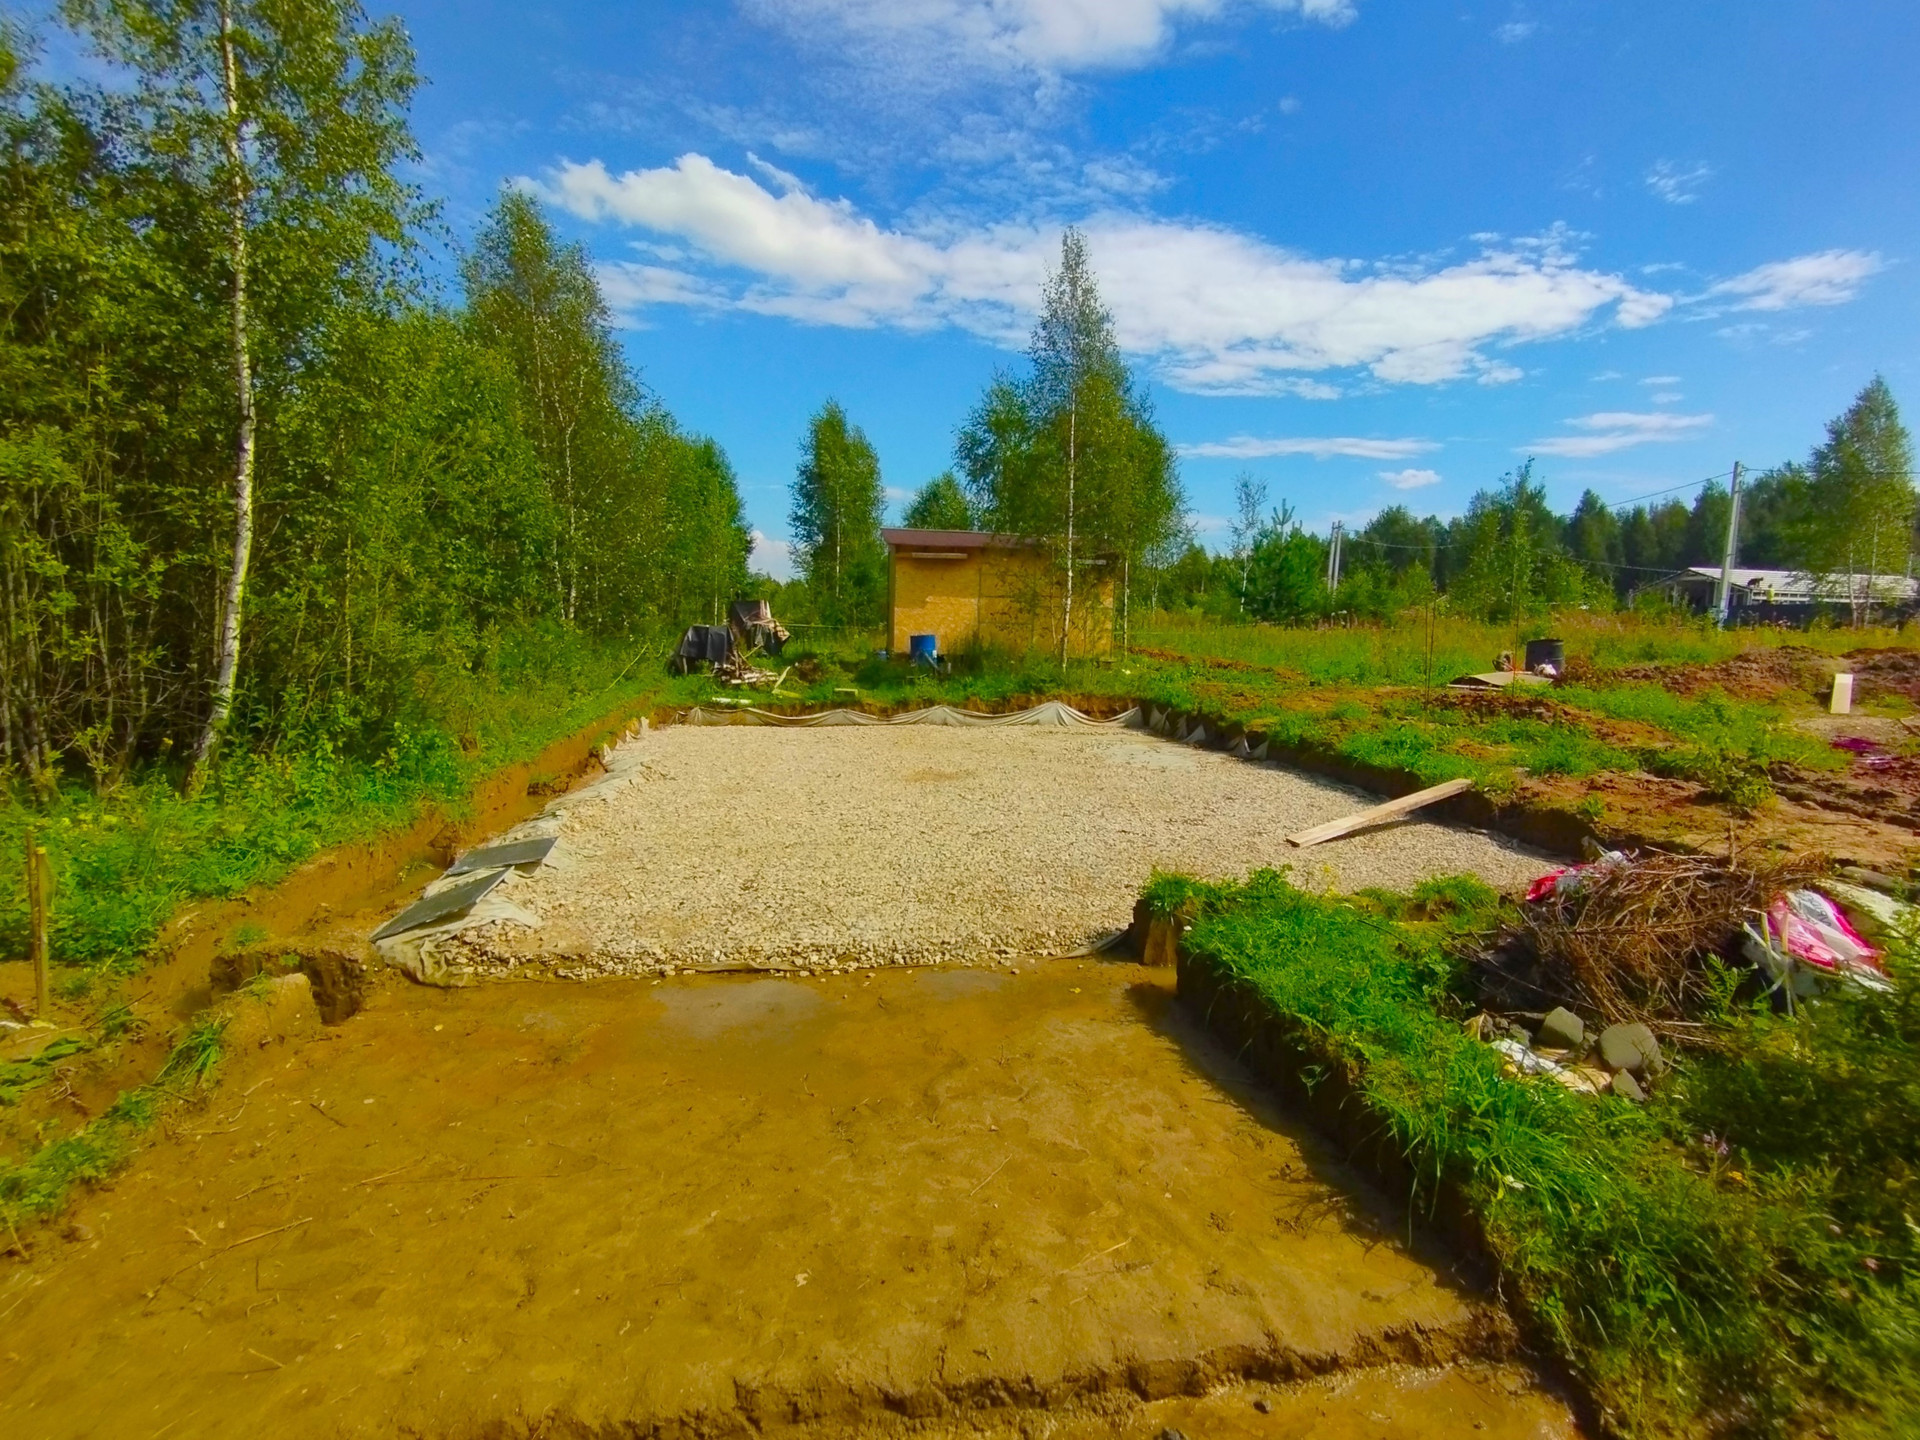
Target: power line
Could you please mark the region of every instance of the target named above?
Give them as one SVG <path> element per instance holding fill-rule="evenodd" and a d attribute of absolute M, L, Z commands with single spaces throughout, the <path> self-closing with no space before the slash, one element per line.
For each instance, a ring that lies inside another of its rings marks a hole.
<path fill-rule="evenodd" d="M 1728 479 L 1733 472 L 1729 471 L 1701 479 L 1684 483 L 1624 500 L 1607 504 L 1607 508 L 1611 510 L 1617 505 L 1634 505 L 1650 499 L 1705 485 L 1717 480 Z"/>
<path fill-rule="evenodd" d="M 1464 548 L 1464 542 L 1437 542 L 1431 545 L 1409 545 L 1383 541 L 1357 534 L 1343 534 L 1343 543 L 1360 543 L 1397 550 L 1422 552 L 1451 550 Z M 1568 554 L 1568 558 L 1576 563 L 1618 570 L 1636 570 L 1662 574 L 1671 573 L 1673 566 L 1640 566 L 1608 561 L 1584 559 Z"/>

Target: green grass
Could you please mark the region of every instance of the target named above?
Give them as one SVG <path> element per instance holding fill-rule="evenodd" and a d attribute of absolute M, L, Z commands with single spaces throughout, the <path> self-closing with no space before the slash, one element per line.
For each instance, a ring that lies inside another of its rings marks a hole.
<path fill-rule="evenodd" d="M 121 1094 L 112 1107 L 77 1131 L 52 1141 L 18 1162 L 0 1162 L 0 1220 L 16 1238 L 20 1225 L 60 1214 L 76 1186 L 104 1182 L 125 1164 L 143 1132 L 148 1131 L 168 1106 L 189 1100 L 209 1084 L 222 1057 L 222 1040 L 227 1018 L 205 1013 L 189 1023 L 152 1082 Z"/>
<path fill-rule="evenodd" d="M 1830 999 L 1800 1024 L 1758 1015 L 1731 1020 L 1726 1053 L 1688 1063 L 1646 1109 L 1609 1097 L 1578 1097 L 1551 1082 L 1503 1078 L 1497 1054 L 1463 1033 L 1462 968 L 1448 937 L 1488 923 L 1484 887 L 1340 898 L 1307 895 L 1271 871 L 1237 885 L 1211 886 L 1160 876 L 1147 891 L 1158 912 L 1193 903 L 1200 916 L 1184 942 L 1194 961 L 1251 986 L 1271 1012 L 1305 1036 L 1317 1066 L 1338 1069 L 1356 1089 L 1367 1117 L 1414 1166 L 1417 1210 L 1445 1192 L 1462 1198 L 1481 1225 L 1510 1300 L 1581 1378 L 1622 1433 L 1893 1433 L 1920 1414 L 1920 1191 L 1915 1162 L 1920 1156 L 1920 1004 L 1906 946 L 1892 962 L 1906 982 L 1897 1000 Z"/>
<path fill-rule="evenodd" d="M 58 1064 L 92 1048 L 91 1042 L 82 1035 L 64 1035 L 55 1039 L 36 1055 L 26 1059 L 0 1061 L 0 1107 L 17 1105 L 23 1095 L 48 1081 Z"/>
<path fill-rule="evenodd" d="M 665 678 L 661 640 L 612 648 L 554 635 L 540 656 L 518 655 L 496 673 L 435 676 L 422 689 L 433 696 L 434 708 L 395 728 L 377 754 L 355 756 L 323 736 L 306 736 L 265 753 L 232 752 L 200 795 L 183 795 L 175 773 L 154 769 L 104 794 L 79 783 L 63 786 L 46 806 L 32 806 L 17 792 L 0 800 L 0 893 L 0 955 L 25 953 L 27 921 L 23 879 L 25 837 L 31 825 L 49 851 L 56 877 L 52 947 L 56 963 L 90 970 L 130 968 L 144 955 L 165 923 L 186 904 L 272 883 L 324 848 L 407 824 L 429 803 L 456 811 L 473 783 L 498 766 L 522 760 L 637 696 L 691 694 L 698 682 Z"/>
<path fill-rule="evenodd" d="M 1457 675 L 1490 670 L 1501 651 L 1520 652 L 1523 639 L 1549 632 L 1565 640 L 1569 656 L 1582 655 L 1603 668 L 1647 662 L 1708 663 L 1751 649 L 1795 644 L 1837 654 L 1859 647 L 1911 643 L 1899 632 L 1891 629 L 1786 631 L 1752 629 L 1720 630 L 1701 621 L 1657 622 L 1630 614 L 1600 615 L 1569 611 L 1521 630 L 1440 614 L 1433 623 L 1433 680 L 1441 684 Z M 1427 676 L 1428 627 L 1424 617 L 1414 613 L 1398 625 L 1316 629 L 1257 624 L 1230 625 L 1160 616 L 1135 631 L 1135 645 L 1291 670 L 1315 684 L 1420 685 Z"/>

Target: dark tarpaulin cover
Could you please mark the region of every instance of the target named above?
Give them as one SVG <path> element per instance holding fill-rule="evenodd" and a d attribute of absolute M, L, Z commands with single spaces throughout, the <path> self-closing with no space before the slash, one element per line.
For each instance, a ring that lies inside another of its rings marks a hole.
<path fill-rule="evenodd" d="M 725 662 L 732 656 L 733 640 L 728 626 L 691 625 L 684 634 L 675 653 L 678 658 L 691 661 L 704 661 L 716 664 Z"/>

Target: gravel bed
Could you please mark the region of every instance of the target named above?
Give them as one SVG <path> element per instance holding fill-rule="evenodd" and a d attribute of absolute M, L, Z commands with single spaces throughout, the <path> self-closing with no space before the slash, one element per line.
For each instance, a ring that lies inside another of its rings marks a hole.
<path fill-rule="evenodd" d="M 813 729 L 671 727 L 632 738 L 613 754 L 609 776 L 557 800 L 546 815 L 515 832 L 558 834 L 550 860 L 531 874 L 513 874 L 497 894 L 538 925 L 499 919 L 438 943 L 438 955 L 455 975 L 524 971 L 580 977 L 683 969 L 802 968 L 979 961 L 1076 952 L 1126 926 L 1139 888 L 1155 868 L 1226 878 L 1263 866 L 1291 866 L 1296 883 L 1319 887 L 1408 886 L 1426 877 L 1469 871 L 1502 888 L 1524 883 L 1548 865 L 1543 857 L 1501 837 L 1414 820 L 1297 852 L 1283 837 L 1379 799 L 1327 781 L 1136 732 L 925 727 Z"/>

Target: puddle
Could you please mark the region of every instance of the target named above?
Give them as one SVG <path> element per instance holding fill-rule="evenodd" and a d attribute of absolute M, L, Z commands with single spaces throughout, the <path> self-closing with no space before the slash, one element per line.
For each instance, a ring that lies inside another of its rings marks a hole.
<path fill-rule="evenodd" d="M 934 998 L 953 998 L 979 994 L 996 990 L 1008 983 L 1008 977 L 994 971 L 978 969 L 953 968 L 949 969 L 928 969 L 914 972 L 914 982 L 917 989 Z"/>
<path fill-rule="evenodd" d="M 791 1029 L 816 1013 L 822 1004 L 819 994 L 805 983 L 779 979 L 740 980 L 720 978 L 692 986 L 659 986 L 652 997 L 664 1008 L 666 1024 L 698 1038 L 709 1039 L 741 1028 L 777 1032 Z"/>

